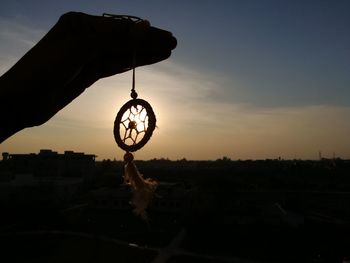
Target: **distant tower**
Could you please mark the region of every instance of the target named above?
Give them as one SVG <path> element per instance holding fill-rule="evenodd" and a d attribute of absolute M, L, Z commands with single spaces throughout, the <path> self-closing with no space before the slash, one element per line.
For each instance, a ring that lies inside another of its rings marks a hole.
<path fill-rule="evenodd" d="M 322 153 L 323 152 L 319 151 L 319 160 L 322 160 Z"/>
<path fill-rule="evenodd" d="M 9 153 L 7 152 L 3 152 L 2 155 L 2 161 L 7 161 L 9 157 Z"/>

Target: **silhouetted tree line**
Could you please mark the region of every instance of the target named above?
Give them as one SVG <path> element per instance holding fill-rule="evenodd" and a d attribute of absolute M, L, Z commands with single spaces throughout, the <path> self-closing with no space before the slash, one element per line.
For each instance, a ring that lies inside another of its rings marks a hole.
<path fill-rule="evenodd" d="M 145 177 L 151 177 L 163 181 L 180 181 L 195 184 L 193 185 L 215 187 L 217 183 L 224 192 L 226 185 L 229 189 L 244 190 L 307 190 L 330 191 L 348 191 L 350 188 L 350 161 L 339 159 L 322 159 L 317 161 L 309 160 L 285 160 L 277 159 L 255 160 L 232 160 L 225 156 L 215 161 L 194 161 L 183 159 L 174 161 L 164 158 L 145 161 L 140 160 L 136 162 L 138 168 Z M 104 178 L 110 177 L 110 181 L 117 180 L 112 178 L 121 177 L 123 172 L 123 162 L 115 160 L 104 160 L 96 163 L 96 174 L 100 181 Z M 121 182 L 120 178 L 117 182 Z"/>

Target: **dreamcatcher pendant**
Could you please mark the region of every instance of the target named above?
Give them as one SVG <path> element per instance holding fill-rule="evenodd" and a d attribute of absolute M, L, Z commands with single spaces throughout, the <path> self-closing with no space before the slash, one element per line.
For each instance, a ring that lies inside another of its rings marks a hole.
<path fill-rule="evenodd" d="M 158 184 L 155 180 L 148 178 L 146 180 L 138 170 L 134 162 L 134 157 L 132 153 L 143 147 L 151 137 L 156 126 L 156 117 L 150 104 L 146 101 L 142 99 L 137 99 L 138 95 L 135 90 L 135 68 L 133 68 L 133 75 L 131 95 L 132 99 L 130 100 L 122 106 L 117 115 L 114 124 L 114 136 L 116 142 L 120 148 L 126 151 L 124 158 L 124 183 L 130 186 L 132 193 L 132 197 L 130 203 L 134 208 L 133 212 L 137 215 L 141 216 L 143 219 L 147 219 L 147 215 L 146 210 L 152 200 L 154 192 Z"/>

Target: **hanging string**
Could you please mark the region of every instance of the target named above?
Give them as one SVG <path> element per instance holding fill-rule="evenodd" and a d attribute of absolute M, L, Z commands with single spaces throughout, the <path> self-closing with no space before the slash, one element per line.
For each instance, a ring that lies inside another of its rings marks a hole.
<path fill-rule="evenodd" d="M 138 96 L 137 92 L 135 90 L 135 75 L 136 59 L 136 54 L 134 51 L 133 58 L 133 62 L 132 60 L 133 65 L 132 74 L 132 82 L 131 97 L 134 99 L 136 99 Z"/>
<path fill-rule="evenodd" d="M 135 91 L 135 67 L 133 67 L 133 70 L 132 75 L 133 73 L 132 78 L 132 91 Z"/>

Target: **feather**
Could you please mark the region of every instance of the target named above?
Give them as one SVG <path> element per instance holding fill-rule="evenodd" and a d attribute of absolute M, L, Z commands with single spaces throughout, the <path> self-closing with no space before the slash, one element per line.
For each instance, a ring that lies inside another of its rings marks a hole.
<path fill-rule="evenodd" d="M 145 220 L 149 219 L 148 218 L 146 210 L 152 201 L 155 191 L 158 185 L 158 182 L 154 180 L 149 178 L 145 179 L 141 173 L 138 170 L 133 160 L 126 162 L 124 169 L 124 182 L 129 185 L 130 185 L 132 193 L 132 197 L 130 203 L 134 208 L 133 212 Z"/>

